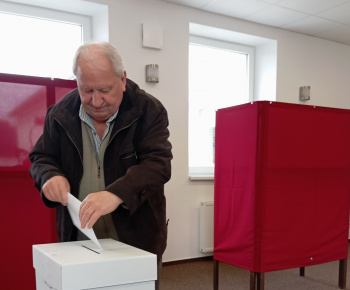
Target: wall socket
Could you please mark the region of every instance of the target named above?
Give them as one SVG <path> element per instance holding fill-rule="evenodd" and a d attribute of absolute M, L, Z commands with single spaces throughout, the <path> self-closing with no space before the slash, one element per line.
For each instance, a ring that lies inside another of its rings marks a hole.
<path fill-rule="evenodd" d="M 299 92 L 299 100 L 304 101 L 310 100 L 310 86 L 302 86 L 304 87 L 300 87 Z"/>

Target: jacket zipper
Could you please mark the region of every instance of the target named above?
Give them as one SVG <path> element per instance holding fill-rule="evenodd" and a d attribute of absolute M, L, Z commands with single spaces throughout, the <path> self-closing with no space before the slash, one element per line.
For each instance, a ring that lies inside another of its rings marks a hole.
<path fill-rule="evenodd" d="M 81 163 L 83 166 L 83 162 L 81 154 L 77 146 L 71 137 L 65 129 L 63 125 L 55 118 L 55 121 L 62 127 L 73 144 L 77 150 L 78 152 Z M 139 117 L 135 118 L 130 124 L 120 129 L 110 138 L 108 143 L 107 146 L 108 147 L 110 143 L 119 132 L 129 127 L 139 119 Z M 98 157 L 98 168 L 97 166 L 98 172 L 97 177 L 100 178 L 101 176 L 101 170 L 99 162 L 99 155 Z"/>

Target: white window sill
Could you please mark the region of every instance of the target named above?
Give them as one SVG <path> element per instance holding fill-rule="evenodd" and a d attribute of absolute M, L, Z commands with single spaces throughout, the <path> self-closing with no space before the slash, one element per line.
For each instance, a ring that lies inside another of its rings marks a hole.
<path fill-rule="evenodd" d="M 208 180 L 212 181 L 214 180 L 214 176 L 212 175 L 190 175 L 189 178 L 191 181 L 199 181 Z"/>

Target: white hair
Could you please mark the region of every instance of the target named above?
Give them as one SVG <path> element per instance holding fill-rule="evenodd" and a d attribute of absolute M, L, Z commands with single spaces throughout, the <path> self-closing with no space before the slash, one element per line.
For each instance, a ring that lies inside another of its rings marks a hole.
<path fill-rule="evenodd" d="M 82 58 L 86 58 L 92 50 L 94 51 L 98 51 L 104 54 L 108 57 L 111 62 L 116 74 L 117 75 L 123 78 L 125 69 L 123 61 L 121 55 L 120 55 L 115 47 L 109 43 L 105 42 L 101 42 L 103 43 L 89 43 L 81 45 L 77 50 L 74 57 L 73 62 L 73 72 L 76 77 L 77 73 L 77 64 L 79 59 Z"/>

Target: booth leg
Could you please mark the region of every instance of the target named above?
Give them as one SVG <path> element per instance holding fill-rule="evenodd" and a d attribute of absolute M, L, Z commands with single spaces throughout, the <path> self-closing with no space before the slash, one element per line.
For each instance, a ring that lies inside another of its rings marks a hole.
<path fill-rule="evenodd" d="M 339 276 L 338 285 L 340 289 L 345 289 L 346 287 L 346 281 L 347 263 L 347 259 L 341 259 L 343 260 L 339 260 Z"/>
<path fill-rule="evenodd" d="M 305 275 L 305 267 L 300 267 L 300 276 L 304 277 Z"/>
<path fill-rule="evenodd" d="M 213 283 L 214 281 L 213 287 L 214 285 L 213 289 L 215 290 L 218 290 L 219 278 L 219 261 L 214 259 L 213 261 L 214 271 L 214 276 Z"/>
<path fill-rule="evenodd" d="M 254 272 L 250 272 L 250 290 L 255 290 L 256 288 L 255 289 L 256 281 L 256 273 Z"/>
<path fill-rule="evenodd" d="M 264 273 L 257 273 L 257 290 L 264 290 Z"/>
<path fill-rule="evenodd" d="M 264 273 L 252 272 L 250 272 L 250 290 L 264 290 Z"/>

